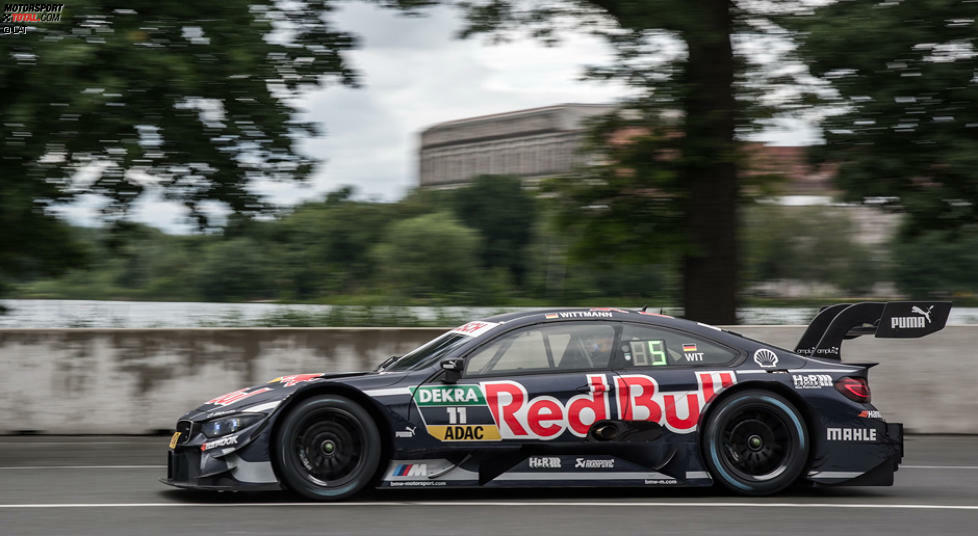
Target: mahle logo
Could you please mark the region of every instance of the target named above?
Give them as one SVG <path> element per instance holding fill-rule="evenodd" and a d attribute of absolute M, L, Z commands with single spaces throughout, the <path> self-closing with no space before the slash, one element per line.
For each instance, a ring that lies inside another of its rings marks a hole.
<path fill-rule="evenodd" d="M 419 406 L 454 406 L 477 405 L 486 405 L 485 399 L 480 388 L 474 385 L 458 385 L 454 386 L 423 386 L 419 387 L 415 390 L 414 399 Z"/>

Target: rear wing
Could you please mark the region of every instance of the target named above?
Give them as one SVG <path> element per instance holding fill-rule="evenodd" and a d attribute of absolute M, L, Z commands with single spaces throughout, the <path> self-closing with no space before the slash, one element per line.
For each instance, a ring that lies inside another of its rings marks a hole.
<path fill-rule="evenodd" d="M 843 340 L 871 334 L 878 338 L 918 338 L 944 329 L 951 307 L 951 301 L 898 301 L 894 302 L 880 302 L 842 303 L 823 307 L 811 322 L 799 341 L 794 351 L 801 355 L 836 360 L 841 360 L 840 348 Z"/>

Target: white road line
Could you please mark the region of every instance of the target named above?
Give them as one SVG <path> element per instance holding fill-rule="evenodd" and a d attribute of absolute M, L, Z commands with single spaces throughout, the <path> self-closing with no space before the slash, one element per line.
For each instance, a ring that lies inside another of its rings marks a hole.
<path fill-rule="evenodd" d="M 0 470 L 44 470 L 67 469 L 161 469 L 167 467 L 164 465 L 35 465 L 31 466 L 0 466 Z M 901 465 L 899 469 L 926 470 L 978 470 L 978 466 L 968 465 Z"/>
<path fill-rule="evenodd" d="M 901 465 L 899 469 L 934 469 L 941 470 L 939 469 L 950 470 L 978 470 L 978 466 L 968 465 Z"/>
<path fill-rule="evenodd" d="M 161 469 L 167 467 L 164 465 L 63 465 L 59 466 L 0 466 L 0 470 L 43 470 L 66 469 L 72 470 L 76 469 Z"/>
<path fill-rule="evenodd" d="M 47 446 L 81 446 L 98 447 L 111 445 L 116 446 L 120 445 L 141 447 L 150 444 L 161 444 L 165 446 L 169 440 L 165 437 L 161 436 L 153 436 L 143 437 L 141 436 L 131 441 L 117 441 L 113 440 L 107 441 L 42 441 L 32 440 L 21 441 L 6 439 L 8 440 L 0 440 L 0 447 L 7 448 L 13 448 Z"/>
<path fill-rule="evenodd" d="M 681 502 L 647 501 L 631 502 L 571 501 L 374 501 L 315 503 L 309 502 L 284 502 L 198 503 L 75 503 L 53 504 L 0 504 L 0 509 L 108 508 L 191 507 L 245 507 L 249 508 L 262 507 L 361 507 L 366 506 L 447 507 L 470 506 L 527 507 L 562 507 L 566 508 L 595 507 L 603 508 L 612 507 L 685 507 L 704 508 L 708 507 L 725 508 L 807 508 L 830 509 L 905 509 L 928 510 L 978 510 L 978 505 L 900 504 L 805 503 L 763 502 Z"/>

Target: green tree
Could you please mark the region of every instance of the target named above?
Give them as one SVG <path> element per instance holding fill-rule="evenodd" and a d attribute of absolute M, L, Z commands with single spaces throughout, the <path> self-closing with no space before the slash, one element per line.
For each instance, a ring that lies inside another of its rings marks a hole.
<path fill-rule="evenodd" d="M 856 242 L 857 230 L 845 207 L 787 207 L 775 205 L 755 205 L 745 211 L 745 224 L 742 229 L 745 248 L 745 280 L 755 283 L 777 280 L 787 280 L 817 282 L 830 284 L 849 294 L 867 294 L 882 275 L 882 264 L 878 252 L 866 245 Z"/>
<path fill-rule="evenodd" d="M 508 0 L 481 0 L 468 3 L 469 27 L 465 34 L 489 33 L 504 38 L 511 31 L 524 31 L 550 41 L 560 29 L 575 26 L 606 36 L 617 52 L 616 64 L 590 69 L 591 77 L 621 80 L 635 88 L 639 96 L 625 103 L 633 118 L 619 123 L 631 127 L 633 151 L 616 172 L 611 165 L 571 186 L 569 212 L 579 223 L 578 257 L 610 257 L 632 262 L 670 256 L 679 258 L 685 316 L 705 322 L 735 323 L 740 255 L 737 238 L 739 193 L 743 185 L 736 133 L 751 130 L 758 107 L 745 112 L 746 101 L 778 84 L 745 56 L 736 54 L 732 41 L 740 36 L 754 37 L 765 32 L 771 22 L 751 4 L 719 0 L 573 0 L 525 4 Z M 602 147 L 624 142 L 607 137 L 599 142 Z"/>
<path fill-rule="evenodd" d="M 535 202 L 532 195 L 524 191 L 521 180 L 515 177 L 483 175 L 475 178 L 471 185 L 455 191 L 453 207 L 456 217 L 467 226 L 478 231 L 482 235 L 481 252 L 482 266 L 488 269 L 499 268 L 508 271 L 513 281 L 520 286 L 524 285 L 527 268 L 526 247 L 532 239 L 533 225 L 536 219 Z"/>
<path fill-rule="evenodd" d="M 331 82 L 355 85 L 355 74 L 346 66 L 342 54 L 356 44 L 352 36 L 334 28 L 326 15 L 334 6 L 331 0 L 234 0 L 210 4 L 204 9 L 187 3 L 135 0 L 124 5 L 103 0 L 81 0 L 67 4 L 61 22 L 39 25 L 26 36 L 0 39 L 0 149 L 3 155 L 3 178 L 0 182 L 0 225 L 9 231 L 0 240 L 0 277 L 60 270 L 77 263 L 80 258 L 66 229 L 54 217 L 53 207 L 82 193 L 102 195 L 109 201 L 103 212 L 108 219 L 122 219 L 134 200 L 153 183 L 166 198 L 183 204 L 202 227 L 208 225 L 204 202 L 217 200 L 238 214 L 253 215 L 269 208 L 247 187 L 256 180 L 304 180 L 316 161 L 298 150 L 297 139 L 317 132 L 315 125 L 299 120 L 294 98 L 302 91 Z M 393 0 L 383 3 L 403 7 L 427 3 L 422 0 Z"/>
<path fill-rule="evenodd" d="M 303 204 L 284 217 L 263 227 L 262 237 L 275 259 L 276 288 L 280 297 L 305 300 L 323 297 L 338 293 L 353 294 L 370 287 L 377 268 L 370 254 L 372 247 L 384 238 L 396 209 L 396 205 L 353 201 L 349 199 L 352 189 L 329 193 L 325 202 Z"/>
<path fill-rule="evenodd" d="M 967 296 L 974 297 L 978 292 L 978 280 L 975 269 L 978 264 L 978 229 L 973 225 L 954 230 L 934 230 L 917 234 L 912 239 L 900 238 L 893 243 L 894 267 L 894 280 L 899 290 L 914 298 L 927 298 L 957 296 Z"/>
<path fill-rule="evenodd" d="M 911 221 L 901 229 L 904 240 L 935 230 L 946 230 L 943 239 L 956 240 L 956 228 L 978 222 L 978 77 L 978 3 L 953 0 L 930 0 L 926 2 L 838 2 L 823 6 L 803 17 L 793 17 L 786 22 L 797 32 L 800 56 L 814 75 L 826 80 L 833 94 L 822 93 L 821 104 L 828 114 L 822 124 L 826 145 L 816 148 L 815 157 L 839 164 L 837 181 L 848 199 L 859 202 L 870 196 L 887 198 L 891 207 L 905 212 Z"/>
<path fill-rule="evenodd" d="M 410 297 L 431 298 L 447 296 L 453 299 L 471 301 L 472 296 L 482 291 L 479 287 L 487 282 L 480 275 L 478 256 L 480 238 L 477 232 L 463 225 L 447 213 L 433 213 L 393 223 L 389 229 L 385 241 L 377 246 L 372 253 L 379 268 L 379 276 L 381 284 Z"/>
<path fill-rule="evenodd" d="M 207 301 L 242 301 L 271 298 L 275 296 L 272 276 L 270 272 L 270 262 L 260 242 L 250 238 L 237 238 L 229 240 L 222 240 L 207 245 L 204 249 L 197 270 L 196 278 L 200 296 Z"/>

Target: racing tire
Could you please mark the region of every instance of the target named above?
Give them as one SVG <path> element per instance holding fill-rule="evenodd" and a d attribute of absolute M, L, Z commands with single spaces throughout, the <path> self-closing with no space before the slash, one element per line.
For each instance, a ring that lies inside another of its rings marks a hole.
<path fill-rule="evenodd" d="M 277 431 L 273 459 L 279 476 L 286 488 L 309 499 L 320 501 L 341 500 L 354 495 L 370 484 L 377 472 L 381 459 L 381 438 L 374 420 L 364 408 L 348 398 L 337 395 L 326 395 L 306 399 L 290 410 L 284 417 Z"/>
<path fill-rule="evenodd" d="M 770 495 L 786 489 L 798 480 L 808 463 L 810 440 L 803 416 L 793 404 L 780 395 L 764 390 L 745 390 L 722 400 L 706 421 L 702 438 L 704 458 L 714 480 L 738 494 L 754 496 Z"/>

